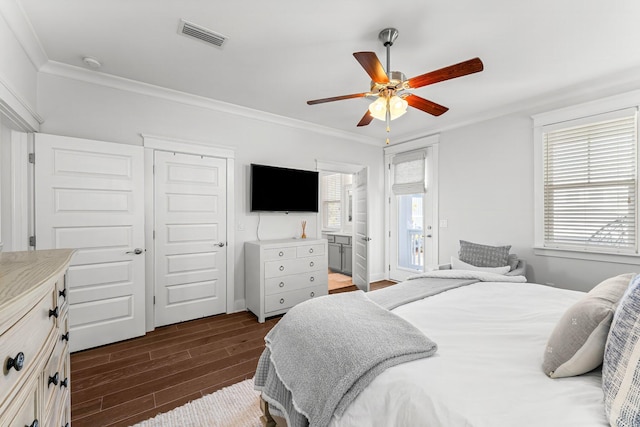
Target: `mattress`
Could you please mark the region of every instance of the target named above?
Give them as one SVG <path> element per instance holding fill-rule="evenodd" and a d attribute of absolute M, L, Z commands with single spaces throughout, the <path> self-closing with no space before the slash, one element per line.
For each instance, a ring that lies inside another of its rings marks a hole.
<path fill-rule="evenodd" d="M 455 289 L 396 308 L 394 312 L 416 326 L 439 345 L 437 353 L 431 357 L 389 368 L 381 374 L 361 393 L 340 418 L 334 416 L 331 425 L 335 427 L 358 426 L 501 427 L 554 426 L 571 427 L 609 426 L 604 415 L 600 370 L 577 377 L 550 379 L 541 370 L 543 352 L 550 333 L 566 309 L 582 297 L 585 293 L 526 283 L 480 282 Z"/>

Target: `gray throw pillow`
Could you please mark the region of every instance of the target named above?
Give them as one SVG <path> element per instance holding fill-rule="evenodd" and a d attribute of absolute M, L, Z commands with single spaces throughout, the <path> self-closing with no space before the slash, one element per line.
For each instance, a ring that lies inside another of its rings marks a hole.
<path fill-rule="evenodd" d="M 607 279 L 599 284 L 566 311 L 554 329 L 550 337 L 544 354 L 542 367 L 544 372 L 551 378 L 557 378 L 581 375 L 594 369 L 602 364 L 606 341 L 613 316 L 618 303 L 627 289 L 635 273 L 629 273 Z"/>
<path fill-rule="evenodd" d="M 638 426 L 640 421 L 640 275 L 633 279 L 627 291 L 621 300 L 615 313 L 606 345 L 602 374 L 602 382 L 606 415 L 611 426 Z"/>
<path fill-rule="evenodd" d="M 508 265 L 508 257 L 511 246 L 493 246 L 483 245 L 462 240 L 460 240 L 459 260 L 478 267 L 502 267 Z"/>

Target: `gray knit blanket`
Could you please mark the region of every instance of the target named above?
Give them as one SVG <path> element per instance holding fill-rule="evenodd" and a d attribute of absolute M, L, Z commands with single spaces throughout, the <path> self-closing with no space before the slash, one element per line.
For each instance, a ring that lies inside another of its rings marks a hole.
<path fill-rule="evenodd" d="M 370 299 L 389 310 L 396 308 L 402 305 L 444 292 L 452 289 L 478 282 L 477 279 L 437 278 L 416 277 L 409 280 L 384 288 L 369 292 L 367 295 Z"/>
<path fill-rule="evenodd" d="M 260 359 L 254 380 L 256 389 L 261 391 L 263 398 L 285 416 L 289 427 L 324 427 L 329 424 L 333 415 L 340 416 L 361 391 L 380 373 L 392 366 L 433 355 L 437 349 L 437 345 L 410 323 L 370 300 L 363 291 L 358 291 L 315 298 L 294 306 L 265 337 L 266 348 Z"/>

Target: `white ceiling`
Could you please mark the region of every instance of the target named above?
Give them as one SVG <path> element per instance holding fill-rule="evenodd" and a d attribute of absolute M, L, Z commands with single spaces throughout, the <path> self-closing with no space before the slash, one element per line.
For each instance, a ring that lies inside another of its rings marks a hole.
<path fill-rule="evenodd" d="M 406 139 L 509 111 L 525 103 L 543 103 L 570 92 L 586 92 L 605 86 L 621 76 L 640 84 L 634 73 L 640 69 L 640 0 L 533 0 L 529 1 L 497 0 L 426 0 L 366 1 L 234 0 L 228 1 L 182 0 L 19 0 L 49 61 L 86 68 L 81 59 L 87 55 L 99 59 L 103 65 L 100 72 L 197 95 L 380 140 L 381 145 L 386 137 L 383 122 L 375 120 L 365 128 L 355 128 L 370 101 L 357 99 L 307 106 L 307 100 L 368 91 L 370 79 L 351 54 L 357 51 L 375 51 L 384 65 L 386 51 L 376 36 L 385 27 L 396 27 L 400 34 L 391 51 L 391 68 L 411 77 L 478 56 L 484 61 L 484 72 L 416 89 L 415 94 L 451 108 L 444 116 L 434 117 L 414 109 L 392 123 L 392 140 Z M 178 34 L 180 18 L 228 36 L 226 45 L 220 49 Z"/>

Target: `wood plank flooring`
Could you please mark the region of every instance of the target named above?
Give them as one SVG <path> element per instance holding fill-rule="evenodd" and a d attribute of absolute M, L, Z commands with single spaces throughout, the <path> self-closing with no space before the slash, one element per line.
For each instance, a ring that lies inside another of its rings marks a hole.
<path fill-rule="evenodd" d="M 232 314 L 214 316 L 159 328 L 141 337 L 71 354 L 71 389 L 72 423 L 74 427 L 129 426 L 143 420 L 168 411 L 212 392 L 254 376 L 258 359 L 264 348 L 264 337 L 281 317 L 270 318 L 263 324 L 258 323 L 256 317 L 248 311 Z M 372 290 L 394 285 L 389 280 L 370 284 Z M 329 293 L 355 291 L 356 286 L 333 290 Z"/>

